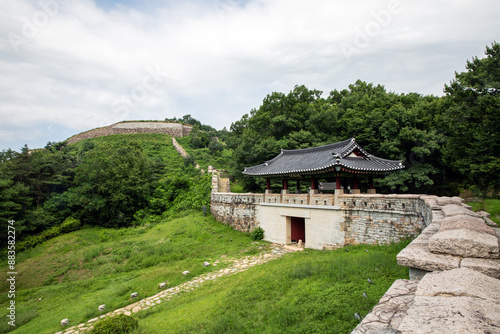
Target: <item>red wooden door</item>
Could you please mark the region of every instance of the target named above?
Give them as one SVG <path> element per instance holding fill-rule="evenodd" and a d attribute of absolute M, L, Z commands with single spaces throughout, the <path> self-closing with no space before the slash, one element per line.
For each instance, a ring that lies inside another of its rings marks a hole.
<path fill-rule="evenodd" d="M 291 217 L 291 241 L 293 242 L 297 242 L 301 239 L 304 243 L 305 241 L 305 218 L 295 217 Z"/>

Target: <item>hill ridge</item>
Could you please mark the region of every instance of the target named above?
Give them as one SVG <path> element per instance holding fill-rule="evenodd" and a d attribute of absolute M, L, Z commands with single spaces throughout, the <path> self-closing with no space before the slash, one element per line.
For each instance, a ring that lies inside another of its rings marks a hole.
<path fill-rule="evenodd" d="M 180 137 L 189 136 L 193 126 L 184 124 L 165 121 L 122 121 L 103 127 L 101 127 L 83 132 L 75 135 L 67 139 L 68 144 L 72 144 L 87 139 L 117 134 L 127 134 L 150 133 L 157 133 L 166 134 L 175 137 Z"/>

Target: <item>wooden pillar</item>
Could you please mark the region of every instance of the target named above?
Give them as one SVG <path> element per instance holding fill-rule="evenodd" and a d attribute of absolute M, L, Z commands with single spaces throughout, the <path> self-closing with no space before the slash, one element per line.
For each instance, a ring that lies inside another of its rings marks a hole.
<path fill-rule="evenodd" d="M 313 194 L 317 194 L 318 192 L 317 185 L 317 181 L 312 175 L 311 180 L 311 189 L 310 193 Z"/>
<path fill-rule="evenodd" d="M 268 178 L 266 178 L 266 189 L 265 193 L 267 194 L 271 194 L 272 193 L 270 179 Z"/>
<path fill-rule="evenodd" d="M 339 172 L 336 176 L 336 188 L 337 190 L 341 189 L 341 182 L 340 175 Z"/>
<path fill-rule="evenodd" d="M 353 185 L 352 194 L 360 194 L 360 191 L 358 187 L 358 181 L 356 173 L 353 178 Z"/>
<path fill-rule="evenodd" d="M 282 194 L 289 194 L 288 185 L 288 180 L 285 178 L 283 178 L 282 185 Z"/>
<path fill-rule="evenodd" d="M 299 194 L 301 193 L 300 186 L 300 179 L 297 179 L 296 184 L 296 193 Z"/>
<path fill-rule="evenodd" d="M 376 191 L 373 186 L 373 176 L 371 173 L 369 176 L 369 187 L 367 191 L 368 194 L 376 194 Z"/>

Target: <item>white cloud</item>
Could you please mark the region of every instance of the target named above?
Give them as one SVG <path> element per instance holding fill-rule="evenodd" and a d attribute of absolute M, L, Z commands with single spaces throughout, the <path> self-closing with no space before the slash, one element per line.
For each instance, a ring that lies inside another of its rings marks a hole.
<path fill-rule="evenodd" d="M 188 114 L 218 128 L 229 125 L 253 108 L 257 108 L 265 96 L 273 91 L 290 91 L 296 83 L 328 92 L 334 89 L 343 89 L 358 79 L 382 84 L 392 91 L 441 94 L 443 85 L 453 78 L 454 71 L 462 71 L 467 59 L 482 55 L 485 46 L 493 41 L 500 30 L 499 10 L 494 1 L 434 1 L 380 0 L 344 1 L 318 0 L 311 2 L 292 0 L 253 0 L 244 2 L 235 0 L 147 2 L 129 1 L 124 4 L 85 0 L 46 0 L 42 2 L 23 0 L 7 0 L 0 3 L 0 134 L 0 149 L 11 147 L 17 149 L 27 142 L 31 147 L 43 146 L 49 140 L 63 140 L 71 134 L 126 119 L 161 119 Z M 151 68 L 158 72 L 155 80 Z"/>

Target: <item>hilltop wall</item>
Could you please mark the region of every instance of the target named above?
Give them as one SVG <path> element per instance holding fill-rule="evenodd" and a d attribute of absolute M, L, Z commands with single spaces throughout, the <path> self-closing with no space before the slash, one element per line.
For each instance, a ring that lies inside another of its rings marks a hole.
<path fill-rule="evenodd" d="M 192 129 L 192 126 L 178 123 L 160 122 L 119 122 L 106 127 L 103 127 L 91 130 L 78 134 L 67 139 L 68 144 L 72 144 L 82 140 L 104 136 L 118 134 L 127 134 L 150 133 L 160 133 L 169 135 L 173 137 L 183 137 L 189 135 Z"/>

